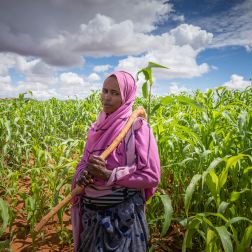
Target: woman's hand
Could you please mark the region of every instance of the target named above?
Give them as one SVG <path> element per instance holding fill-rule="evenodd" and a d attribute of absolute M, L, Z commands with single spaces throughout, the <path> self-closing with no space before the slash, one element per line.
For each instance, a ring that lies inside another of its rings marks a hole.
<path fill-rule="evenodd" d="M 87 170 L 83 170 L 85 171 L 82 171 L 78 180 L 77 179 L 77 184 L 80 186 L 88 186 L 88 185 L 93 183 L 93 179 L 91 175 L 89 174 Z"/>
<path fill-rule="evenodd" d="M 88 163 L 86 169 L 88 172 L 90 174 L 99 179 L 106 180 L 109 178 L 112 172 L 106 168 L 106 164 L 104 160 L 98 156 L 91 155 L 88 161 Z"/>

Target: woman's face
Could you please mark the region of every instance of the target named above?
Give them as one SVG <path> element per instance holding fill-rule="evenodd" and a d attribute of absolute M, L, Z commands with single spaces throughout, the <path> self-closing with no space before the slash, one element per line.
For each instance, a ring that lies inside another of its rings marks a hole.
<path fill-rule="evenodd" d="M 119 86 L 118 82 L 115 76 L 109 76 L 104 82 L 101 96 L 101 100 L 103 108 L 103 110 L 106 114 L 110 114 L 117 110 L 121 105 L 122 104 L 122 100 Z"/>

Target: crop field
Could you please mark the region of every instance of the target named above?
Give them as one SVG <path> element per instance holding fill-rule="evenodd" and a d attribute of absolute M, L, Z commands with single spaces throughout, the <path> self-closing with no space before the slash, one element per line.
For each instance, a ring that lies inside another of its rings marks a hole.
<path fill-rule="evenodd" d="M 211 89 L 204 93 L 198 90 L 192 94 L 184 93 L 162 97 L 151 97 L 151 106 L 148 105 L 150 100 L 143 87 L 144 96 L 136 100 L 135 107 L 144 106 L 148 112 L 151 125 L 158 144 L 161 164 L 161 183 L 153 198 L 147 202 L 147 218 L 150 232 L 149 251 L 251 251 L 252 225 L 252 87 L 242 91 L 236 90 L 228 90 L 223 87 Z M 69 212 L 70 205 L 64 206 L 36 237 L 34 231 L 35 224 L 71 191 L 71 182 L 74 172 L 83 152 L 88 129 L 101 109 L 98 93 L 93 93 L 84 100 L 71 100 L 61 101 L 54 98 L 44 101 L 25 98 L 23 93 L 16 99 L 0 99 L 0 251 L 72 251 L 73 245 Z"/>

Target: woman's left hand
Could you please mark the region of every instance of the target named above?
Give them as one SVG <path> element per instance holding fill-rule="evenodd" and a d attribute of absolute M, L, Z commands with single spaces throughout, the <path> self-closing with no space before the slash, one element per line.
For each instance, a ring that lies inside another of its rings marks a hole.
<path fill-rule="evenodd" d="M 112 172 L 106 168 L 106 164 L 104 160 L 98 156 L 91 155 L 88 161 L 87 167 L 86 169 L 89 173 L 90 174 L 99 179 L 106 180 L 109 178 Z"/>

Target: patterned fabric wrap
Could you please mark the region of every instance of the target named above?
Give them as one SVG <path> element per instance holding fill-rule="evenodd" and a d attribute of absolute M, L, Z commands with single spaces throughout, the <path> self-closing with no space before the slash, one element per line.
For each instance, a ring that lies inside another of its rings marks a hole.
<path fill-rule="evenodd" d="M 91 210 L 84 205 L 82 205 L 81 210 L 83 213 L 82 217 L 83 231 L 81 234 L 81 239 L 80 246 L 78 251 L 81 252 L 136 252 L 134 251 L 143 252 L 147 251 L 148 228 L 144 212 L 144 201 L 141 193 L 137 193 L 128 200 L 114 207 L 96 211 Z"/>

